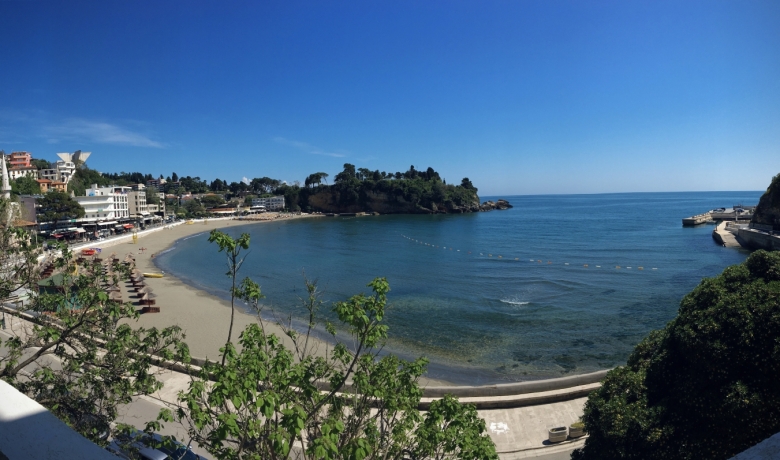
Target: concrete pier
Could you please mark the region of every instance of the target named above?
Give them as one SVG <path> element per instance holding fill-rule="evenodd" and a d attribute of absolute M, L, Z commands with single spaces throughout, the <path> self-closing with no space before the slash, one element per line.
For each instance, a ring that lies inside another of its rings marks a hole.
<path fill-rule="evenodd" d="M 738 240 L 737 236 L 729 230 L 728 221 L 724 221 L 719 223 L 713 231 L 712 234 L 713 239 L 719 244 L 726 247 L 743 247 Z"/>

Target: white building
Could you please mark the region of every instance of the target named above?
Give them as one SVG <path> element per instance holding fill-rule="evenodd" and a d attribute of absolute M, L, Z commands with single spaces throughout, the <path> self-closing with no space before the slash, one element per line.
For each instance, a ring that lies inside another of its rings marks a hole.
<path fill-rule="evenodd" d="M 252 198 L 252 208 L 263 206 L 268 210 L 281 210 L 285 208 L 285 203 L 284 196 L 273 196 L 275 197 L 259 198 Z"/>
<path fill-rule="evenodd" d="M 12 180 L 15 180 L 25 176 L 29 176 L 33 179 L 38 179 L 37 170 L 33 165 L 29 167 L 12 167 L 8 169 L 9 178 Z"/>
<path fill-rule="evenodd" d="M 43 169 L 38 172 L 38 179 L 46 179 L 54 181 L 60 181 L 68 184 L 75 173 L 76 169 L 76 162 L 84 163 L 91 154 L 91 152 L 82 152 L 79 150 L 73 153 L 57 153 L 58 157 L 62 159 L 57 161 L 52 169 Z"/>
<path fill-rule="evenodd" d="M 54 181 L 59 181 L 68 183 L 75 173 L 76 169 L 75 163 L 58 160 L 54 165 L 55 167 L 51 169 L 41 169 L 38 173 L 38 179 L 46 179 Z"/>
<path fill-rule="evenodd" d="M 104 221 L 112 221 L 121 219 L 126 220 L 130 218 L 128 194 L 131 188 L 120 186 L 99 187 L 95 184 L 91 188 L 86 190 L 86 196 L 74 197 L 85 210 L 85 217 L 79 220 L 86 223 Z"/>

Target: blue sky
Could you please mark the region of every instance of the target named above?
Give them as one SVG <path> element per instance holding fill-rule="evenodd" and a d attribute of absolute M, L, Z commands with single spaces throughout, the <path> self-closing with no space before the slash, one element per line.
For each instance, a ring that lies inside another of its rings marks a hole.
<path fill-rule="evenodd" d="M 266 176 L 294 182 L 317 170 L 336 175 L 344 163 L 391 172 L 432 166 L 452 183 L 467 175 L 484 195 L 710 190 L 763 190 L 780 167 L 780 1 L 739 1 L 569 1 L 286 1 L 214 2 L 165 0 L 152 2 L 0 1 L 3 32 L 0 41 L 0 150 L 28 150 L 37 158 L 56 159 L 55 152 L 92 151 L 88 165 L 103 172 L 134 171 L 238 180 Z"/>

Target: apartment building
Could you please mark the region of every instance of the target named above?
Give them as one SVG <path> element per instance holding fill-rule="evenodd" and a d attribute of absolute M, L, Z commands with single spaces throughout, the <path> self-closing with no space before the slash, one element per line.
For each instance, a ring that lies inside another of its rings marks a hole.
<path fill-rule="evenodd" d="M 57 155 L 60 159 L 54 164 L 54 168 L 40 170 L 38 173 L 38 179 L 46 179 L 54 181 L 60 181 L 68 184 L 76 171 L 76 163 L 85 163 L 91 152 L 83 152 L 78 150 L 73 153 L 57 153 Z"/>
<path fill-rule="evenodd" d="M 9 165 L 11 169 L 16 168 L 28 168 L 32 167 L 31 161 L 32 157 L 30 153 L 25 151 L 21 151 L 17 152 L 13 152 L 7 156 Z"/>
<path fill-rule="evenodd" d="M 284 196 L 273 196 L 275 197 L 260 198 L 256 198 L 252 199 L 252 207 L 264 206 L 266 210 L 281 210 L 285 208 L 285 203 Z"/>
<path fill-rule="evenodd" d="M 85 217 L 79 220 L 86 223 L 108 220 L 130 219 L 130 215 L 128 195 L 130 191 L 130 187 L 119 186 L 99 187 L 95 184 L 91 188 L 86 190 L 86 196 L 74 197 L 85 210 Z"/>
<path fill-rule="evenodd" d="M 131 217 L 142 218 L 146 218 L 149 214 L 146 198 L 146 191 L 142 188 L 134 190 L 131 190 L 127 193 L 129 213 Z M 142 184 L 137 184 L 142 187 Z"/>
<path fill-rule="evenodd" d="M 158 201 L 159 199 L 159 204 L 154 204 L 147 202 L 147 209 L 150 214 L 161 216 L 165 216 L 166 210 L 166 195 L 163 193 L 157 193 Z"/>
<path fill-rule="evenodd" d="M 164 190 L 164 185 L 166 184 L 166 180 L 164 179 L 151 179 L 153 180 L 148 180 L 146 183 L 146 187 L 155 189 L 158 192 L 163 192 Z"/>
<path fill-rule="evenodd" d="M 67 192 L 67 186 L 64 182 L 58 181 L 54 181 L 46 179 L 37 179 L 36 182 L 38 183 L 42 193 L 47 193 L 51 190 L 55 190 L 63 192 Z"/>
<path fill-rule="evenodd" d="M 75 173 L 76 169 L 75 163 L 61 160 L 59 160 L 54 164 L 54 168 L 48 169 L 41 169 L 38 173 L 39 179 L 48 179 L 48 180 L 65 182 L 67 184 L 71 179 Z"/>
<path fill-rule="evenodd" d="M 38 179 L 38 173 L 37 169 L 33 166 L 26 167 L 24 166 L 14 166 L 8 169 L 9 179 L 14 180 L 26 176 L 28 176 L 34 179 Z"/>

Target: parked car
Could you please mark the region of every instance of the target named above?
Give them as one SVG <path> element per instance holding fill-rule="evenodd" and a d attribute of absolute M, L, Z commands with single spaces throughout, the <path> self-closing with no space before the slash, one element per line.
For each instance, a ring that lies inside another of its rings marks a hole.
<path fill-rule="evenodd" d="M 106 449 L 121 458 L 131 460 L 206 460 L 205 458 L 194 453 L 190 448 L 172 438 L 167 438 L 169 442 L 164 442 L 166 438 L 156 433 L 151 434 L 138 430 L 132 430 L 128 432 L 119 434 L 110 442 Z"/>

